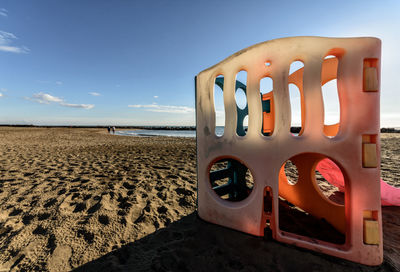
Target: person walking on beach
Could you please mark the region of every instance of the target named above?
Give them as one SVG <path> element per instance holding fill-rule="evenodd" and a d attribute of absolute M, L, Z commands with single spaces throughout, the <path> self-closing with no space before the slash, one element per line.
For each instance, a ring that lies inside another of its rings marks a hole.
<path fill-rule="evenodd" d="M 110 125 L 107 129 L 109 134 L 110 134 L 111 129 Z"/>
<path fill-rule="evenodd" d="M 113 126 L 112 129 L 113 134 L 115 134 L 115 126 Z"/>

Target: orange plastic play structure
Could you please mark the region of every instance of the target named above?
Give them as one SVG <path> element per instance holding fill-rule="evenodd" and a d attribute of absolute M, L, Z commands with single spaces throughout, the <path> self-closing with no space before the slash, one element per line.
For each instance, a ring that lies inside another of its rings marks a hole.
<path fill-rule="evenodd" d="M 240 51 L 197 75 L 196 80 L 197 161 L 198 189 L 198 214 L 204 220 L 258 236 L 263 236 L 265 229 L 269 229 L 276 240 L 368 265 L 379 265 L 383 259 L 380 187 L 380 125 L 379 121 L 380 71 L 380 40 L 375 38 L 343 38 L 296 37 L 273 40 L 255 45 Z M 315 217 L 323 219 L 346 237 L 343 244 L 332 243 L 281 229 L 280 225 L 279 198 L 282 198 Z M 343 205 L 330 201 L 317 186 L 315 175 L 316 165 L 324 159 L 332 160 L 343 174 L 345 198 Z M 336 78 L 340 105 L 340 123 L 332 125 L 324 125 L 324 108 L 321 86 Z M 236 74 L 243 70 L 247 72 L 246 93 L 248 112 L 248 130 L 239 136 L 237 128 Z M 218 76 L 223 76 L 223 92 L 225 115 L 225 128 L 222 136 L 215 135 L 216 113 L 214 105 L 214 85 Z M 290 133 L 291 113 L 288 87 L 290 83 L 296 85 L 300 91 L 301 109 L 301 129 L 298 135 Z M 284 170 L 285 165 L 289 160 L 298 168 L 298 181 L 290 184 Z M 273 81 L 273 90 L 260 96 L 260 80 L 269 76 Z M 304 67 L 289 75 L 289 65 L 296 60 L 304 63 Z M 247 168 L 254 180 L 254 184 L 250 186 L 246 174 Z M 268 111 L 262 106 L 268 101 Z M 219 168 L 213 167 L 221 161 Z"/>
<path fill-rule="evenodd" d="M 325 157 L 315 154 L 305 154 L 305 155 L 293 158 L 292 160 L 300 171 L 302 172 L 298 181 L 294 184 L 290 184 L 287 179 L 284 169 L 285 165 L 282 166 L 279 175 L 279 195 L 293 204 L 305 211 L 319 218 L 323 218 L 330 223 L 338 230 L 342 233 L 345 233 L 345 213 L 343 205 L 339 205 L 331 201 L 327 200 L 317 186 L 315 180 L 313 180 L 314 176 L 315 166 Z M 321 81 L 321 86 L 337 77 L 338 58 L 330 58 L 324 60 L 322 64 Z M 302 129 L 304 126 L 304 112 L 305 112 L 303 88 L 303 78 L 304 68 L 302 68 L 289 75 L 288 83 L 296 85 L 300 92 L 302 119 Z M 274 118 L 273 91 L 262 96 L 262 100 L 270 100 L 271 109 L 269 113 L 263 112 L 263 132 L 272 134 L 274 126 Z M 336 135 L 339 128 L 339 123 L 332 125 L 324 125 L 323 131 L 326 136 L 332 137 Z M 299 135 L 304 131 L 300 130 Z M 313 171 L 306 171 L 308 169 Z"/>

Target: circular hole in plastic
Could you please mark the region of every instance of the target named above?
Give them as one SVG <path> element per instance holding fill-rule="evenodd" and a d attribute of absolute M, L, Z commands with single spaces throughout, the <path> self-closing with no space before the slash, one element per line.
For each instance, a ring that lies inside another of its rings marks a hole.
<path fill-rule="evenodd" d="M 249 196 L 253 189 L 254 185 L 254 180 L 252 175 L 249 169 L 243 164 L 237 160 L 230 158 L 228 159 L 223 159 L 219 160 L 212 165 L 210 169 L 209 177 L 212 188 L 217 195 L 222 199 L 235 202 L 244 200 Z"/>
<path fill-rule="evenodd" d="M 296 166 L 291 160 L 289 160 L 285 162 L 284 169 L 287 180 L 287 182 L 291 185 L 295 185 L 298 181 L 299 176 L 297 167 Z"/>

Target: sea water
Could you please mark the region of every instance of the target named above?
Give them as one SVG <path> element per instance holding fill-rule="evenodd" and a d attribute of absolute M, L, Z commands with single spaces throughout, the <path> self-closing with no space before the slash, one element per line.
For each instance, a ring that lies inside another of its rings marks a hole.
<path fill-rule="evenodd" d="M 127 136 L 142 136 L 146 137 L 153 136 L 157 136 L 178 137 L 184 137 L 195 138 L 196 136 L 196 131 L 194 130 L 152 130 L 142 129 L 140 130 L 128 130 L 116 131 L 115 133 L 116 135 Z M 216 135 L 218 136 L 222 136 L 224 131 L 224 127 L 217 126 L 216 129 Z"/>

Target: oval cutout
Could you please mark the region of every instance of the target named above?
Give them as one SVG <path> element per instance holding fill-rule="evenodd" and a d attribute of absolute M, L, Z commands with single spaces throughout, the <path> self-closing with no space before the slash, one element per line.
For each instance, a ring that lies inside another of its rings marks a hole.
<path fill-rule="evenodd" d="M 245 91 L 241 88 L 238 88 L 235 93 L 235 97 L 236 103 L 238 108 L 243 110 L 244 109 L 246 108 L 247 104 L 247 99 Z"/>
<path fill-rule="evenodd" d="M 212 164 L 211 168 L 210 166 L 209 178 L 211 186 L 215 193 L 222 199 L 235 202 L 244 200 L 249 196 L 253 189 L 254 185 L 254 180 L 252 175 L 249 169 L 243 164 L 237 160 L 230 158 L 228 159 L 222 159 Z"/>
<path fill-rule="evenodd" d="M 220 75 L 216 77 L 214 87 L 214 99 L 215 121 L 216 122 L 215 129 L 215 135 L 218 136 L 222 136 L 224 132 L 225 122 L 225 114 L 224 101 L 223 94 L 224 76 Z"/>

